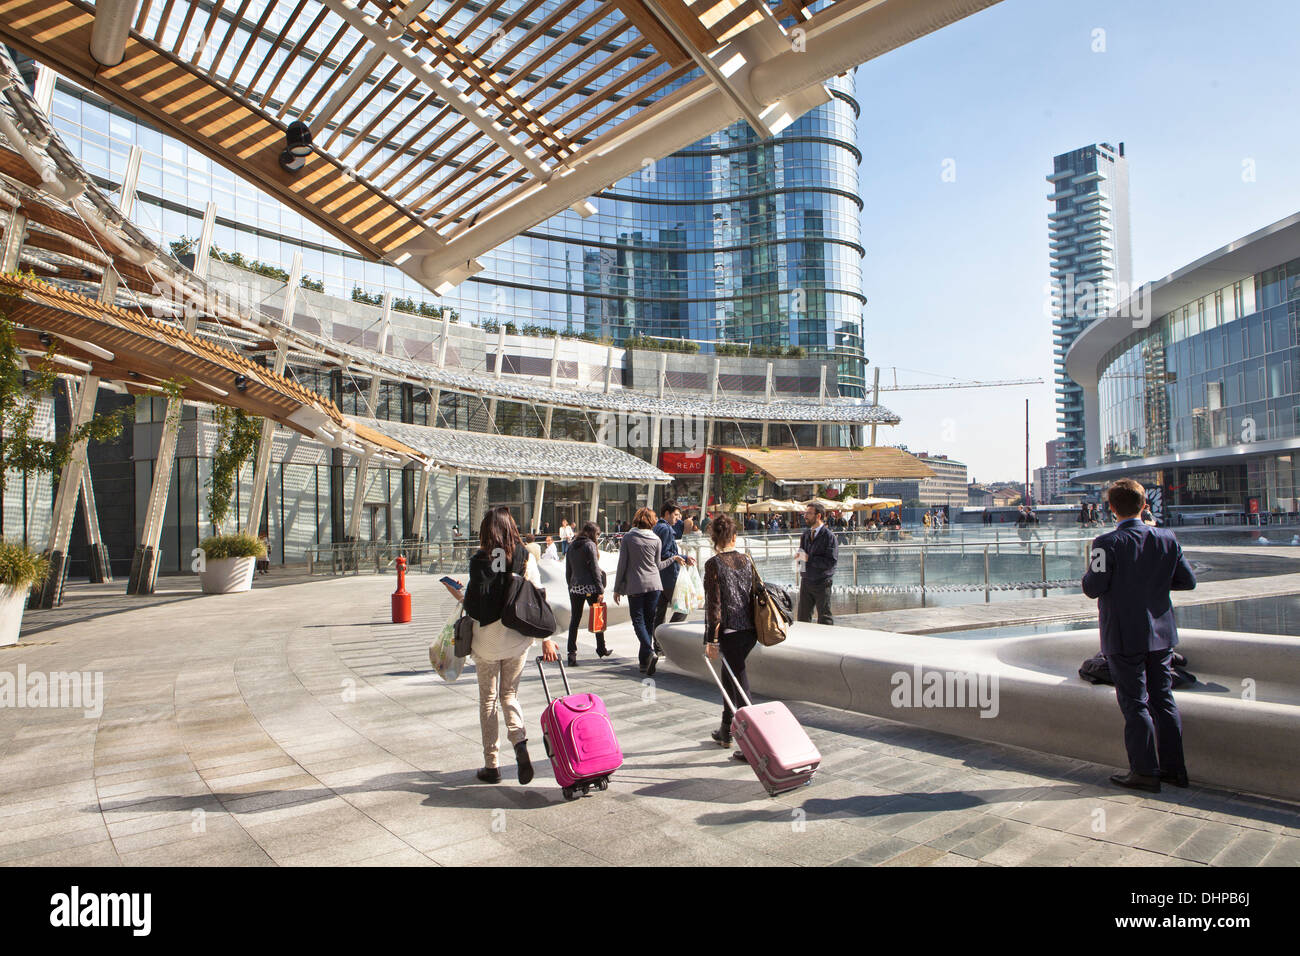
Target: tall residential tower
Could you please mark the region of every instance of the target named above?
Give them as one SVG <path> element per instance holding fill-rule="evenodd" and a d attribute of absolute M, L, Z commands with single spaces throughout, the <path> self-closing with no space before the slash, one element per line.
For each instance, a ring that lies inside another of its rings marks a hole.
<path fill-rule="evenodd" d="M 1123 142 L 1117 148 L 1107 143 L 1089 145 L 1056 156 L 1047 180 L 1054 188 L 1048 199 L 1053 205 L 1049 225 L 1058 434 L 1062 440 L 1060 464 L 1068 474 L 1085 466 L 1083 392 L 1065 371 L 1065 356 L 1078 334 L 1092 322 L 1129 296 L 1132 278 L 1129 220 L 1128 166 Z"/>

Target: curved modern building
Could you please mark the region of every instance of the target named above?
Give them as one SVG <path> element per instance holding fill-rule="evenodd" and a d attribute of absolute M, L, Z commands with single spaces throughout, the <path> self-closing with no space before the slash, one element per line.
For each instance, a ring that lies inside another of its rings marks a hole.
<path fill-rule="evenodd" d="M 1235 241 L 1157 281 L 1146 285 L 1079 334 L 1066 359 L 1069 376 L 1083 388 L 1087 464 L 1072 476 L 1078 483 L 1101 484 L 1125 475 L 1162 490 L 1164 509 L 1174 518 L 1222 512 L 1297 512 L 1300 508 L 1300 274 L 1300 212 Z"/>

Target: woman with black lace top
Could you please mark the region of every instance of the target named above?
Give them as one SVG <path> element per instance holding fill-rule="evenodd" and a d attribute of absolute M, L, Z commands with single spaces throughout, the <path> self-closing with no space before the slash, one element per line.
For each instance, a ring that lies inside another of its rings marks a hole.
<path fill-rule="evenodd" d="M 732 517 L 723 513 L 712 520 L 709 531 L 716 552 L 704 565 L 705 614 L 705 648 L 711 661 L 723 656 L 747 697 L 750 691 L 746 670 L 746 658 L 757 642 L 751 603 L 755 583 L 754 566 L 749 556 L 735 549 L 736 524 Z M 712 733 L 712 739 L 725 749 L 732 744 L 731 726 L 733 711 L 724 701 L 721 727 Z M 737 698 L 735 683 L 727 669 L 723 667 L 722 682 L 732 700 Z M 743 754 L 737 750 L 734 758 L 744 760 Z"/>

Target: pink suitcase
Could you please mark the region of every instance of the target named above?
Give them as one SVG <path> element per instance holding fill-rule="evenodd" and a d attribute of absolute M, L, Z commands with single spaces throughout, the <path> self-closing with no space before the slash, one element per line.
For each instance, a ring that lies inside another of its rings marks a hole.
<path fill-rule="evenodd" d="M 558 661 L 566 695 L 556 699 L 551 698 L 543 667 L 544 658 L 538 656 L 537 663 L 548 702 L 541 719 L 545 748 L 557 782 L 561 785 L 566 799 L 575 799 L 579 790 L 585 795 L 593 785 L 599 790 L 607 789 L 610 775 L 622 766 L 623 755 L 603 700 L 595 694 L 572 694 L 562 662 Z"/>
<path fill-rule="evenodd" d="M 711 662 L 705 654 L 706 665 L 728 704 L 733 709 L 732 734 L 751 767 L 771 797 L 810 783 L 820 763 L 820 753 L 797 720 L 783 703 L 775 701 L 754 705 L 746 695 L 724 657 L 723 662 L 737 690 L 744 698 L 745 706 L 736 709 Z"/>

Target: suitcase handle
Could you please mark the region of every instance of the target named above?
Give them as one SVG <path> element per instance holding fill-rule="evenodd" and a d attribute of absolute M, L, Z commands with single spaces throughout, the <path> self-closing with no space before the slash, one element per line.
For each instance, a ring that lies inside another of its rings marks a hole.
<path fill-rule="evenodd" d="M 549 705 L 553 700 L 546 679 L 543 665 L 545 658 L 539 655 L 536 659 L 537 665 L 547 699 Z M 562 679 L 566 695 L 572 695 L 572 694 L 562 660 L 558 658 L 556 662 L 559 666 Z"/>
<path fill-rule="evenodd" d="M 706 652 L 703 657 L 710 673 L 722 694 L 727 707 L 733 712 L 737 710 L 731 698 L 727 693 L 724 686 Z M 740 684 L 734 672 L 725 658 L 720 656 L 737 692 L 743 699 L 746 707 L 752 706 L 752 702 Z"/>

